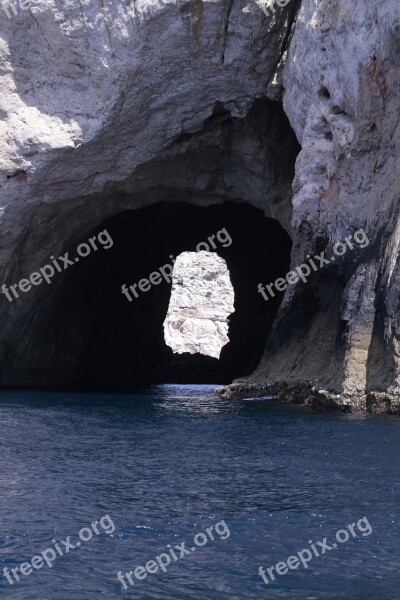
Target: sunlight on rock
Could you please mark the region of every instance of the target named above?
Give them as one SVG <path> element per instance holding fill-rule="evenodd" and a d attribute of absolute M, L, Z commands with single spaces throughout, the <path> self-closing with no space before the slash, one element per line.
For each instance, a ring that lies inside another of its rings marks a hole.
<path fill-rule="evenodd" d="M 172 291 L 168 310 L 164 325 L 164 335 L 166 343 L 176 353 L 198 353 L 219 359 L 222 348 L 229 342 L 228 331 L 229 326 L 228 318 L 234 311 L 234 292 L 225 260 L 220 257 L 215 253 L 201 251 L 199 252 L 185 252 L 179 255 L 175 261 L 172 279 Z"/>

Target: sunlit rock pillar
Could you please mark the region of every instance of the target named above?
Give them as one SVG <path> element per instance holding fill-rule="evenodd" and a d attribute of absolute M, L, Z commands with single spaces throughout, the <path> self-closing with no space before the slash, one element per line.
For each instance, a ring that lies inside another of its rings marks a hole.
<path fill-rule="evenodd" d="M 307 383 L 310 389 L 327 391 L 342 403 L 379 410 L 379 401 L 384 402 L 384 409 L 396 411 L 399 397 L 398 249 L 400 132 L 399 114 L 400 48 L 398 41 L 400 18 L 398 2 L 391 0 L 372 3 L 367 0 L 314 1 L 303 0 L 284 70 L 284 107 L 302 147 L 296 163 L 292 222 L 294 237 L 292 268 L 304 262 L 307 256 L 331 249 L 334 245 L 361 228 L 368 236 L 369 246 L 348 252 L 341 259 L 315 273 L 306 284 L 302 282 L 286 292 L 279 316 L 269 339 L 265 355 L 253 379 L 272 382 Z"/>

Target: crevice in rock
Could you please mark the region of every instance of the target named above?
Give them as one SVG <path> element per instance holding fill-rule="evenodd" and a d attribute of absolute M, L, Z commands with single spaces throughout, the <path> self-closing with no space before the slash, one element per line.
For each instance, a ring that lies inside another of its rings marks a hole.
<path fill-rule="evenodd" d="M 276 71 L 282 63 L 283 59 L 289 48 L 291 40 L 293 36 L 297 17 L 301 7 L 302 0 L 292 0 L 289 4 L 288 13 L 288 17 L 287 15 L 288 22 L 282 42 L 279 57 L 276 63 Z"/>
<path fill-rule="evenodd" d="M 231 13 L 234 0 L 228 0 L 228 6 L 225 19 L 223 37 L 223 44 L 221 60 L 221 64 L 224 64 L 225 60 L 225 55 L 227 39 L 229 23 L 230 15 Z"/>

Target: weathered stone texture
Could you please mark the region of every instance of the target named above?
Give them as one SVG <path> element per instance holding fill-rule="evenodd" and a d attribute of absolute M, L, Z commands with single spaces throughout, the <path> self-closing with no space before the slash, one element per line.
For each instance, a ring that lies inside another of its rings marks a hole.
<path fill-rule="evenodd" d="M 363 227 L 371 242 L 368 248 L 350 254 L 287 291 L 262 360 L 252 381 L 307 383 L 340 398 L 344 404 L 366 403 L 368 394 L 384 394 L 395 401 L 400 391 L 399 251 L 400 137 L 400 9 L 397 0 L 309 0 L 293 1 L 268 20 L 255 2 L 223 1 L 138 1 L 128 5 L 118 0 L 58 4 L 45 0 L 11 19 L 0 15 L 0 280 L 14 282 L 38 268 L 52 254 L 70 246 L 112 214 L 172 198 L 203 205 L 230 200 L 252 203 L 280 222 L 293 239 L 292 267 Z M 34 328 L 33 297 L 22 306 L 10 307 L 4 297 L 0 299 L 2 382 L 15 383 L 23 379 Z M 284 110 L 301 146 L 294 175 L 292 166 L 298 150 L 279 101 L 282 94 Z"/>
<path fill-rule="evenodd" d="M 225 261 L 215 253 L 201 251 L 199 252 L 186 252 L 177 257 L 172 277 L 172 288 L 171 297 L 167 314 L 164 324 L 165 340 L 175 353 L 199 353 L 219 359 L 222 348 L 228 343 L 229 317 L 234 311 L 234 292 L 231 282 L 228 269 Z"/>
<path fill-rule="evenodd" d="M 400 83 L 400 11 L 398 3 L 388 0 L 373 3 L 366 0 L 303 0 L 284 70 L 284 107 L 302 147 L 297 160 L 294 183 L 293 216 L 294 246 L 291 264 L 299 265 L 307 255 L 331 247 L 359 228 L 364 228 L 371 244 L 361 252 L 346 254 L 343 260 L 317 274 L 309 284 L 288 291 L 265 356 L 254 379 L 297 381 L 309 380 L 319 387 L 339 392 L 344 403 L 350 403 L 357 397 L 363 402 L 368 391 L 392 391 L 396 397 L 399 392 L 399 313 L 398 256 L 399 242 L 398 219 L 400 140 L 400 98 L 397 91 Z"/>

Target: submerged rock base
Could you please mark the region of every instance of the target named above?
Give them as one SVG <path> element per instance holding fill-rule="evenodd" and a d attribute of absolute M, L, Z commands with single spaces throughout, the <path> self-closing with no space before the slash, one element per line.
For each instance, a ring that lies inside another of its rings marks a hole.
<path fill-rule="evenodd" d="M 319 411 L 327 411 L 353 413 L 389 414 L 400 415 L 400 398 L 387 393 L 372 392 L 365 396 L 358 396 L 349 397 L 342 394 L 335 394 L 326 390 L 319 389 L 310 382 L 286 382 L 282 381 L 267 383 L 248 383 L 240 382 L 216 388 L 216 393 L 225 399 L 233 399 L 258 398 L 267 396 L 275 398 L 285 404 L 308 406 Z"/>

